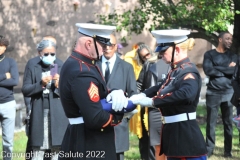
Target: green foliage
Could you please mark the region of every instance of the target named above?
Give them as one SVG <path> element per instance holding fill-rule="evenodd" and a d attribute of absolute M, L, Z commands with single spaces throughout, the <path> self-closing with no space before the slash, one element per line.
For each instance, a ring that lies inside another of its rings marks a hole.
<path fill-rule="evenodd" d="M 206 34 L 210 34 L 217 31 L 227 30 L 229 24 L 233 24 L 234 18 L 234 14 L 240 11 L 234 11 L 233 4 L 233 0 L 181 0 L 175 1 L 169 0 L 165 1 L 155 0 L 139 0 L 135 8 L 125 11 L 120 15 L 116 10 L 112 13 L 108 15 L 98 15 L 100 23 L 107 24 L 117 25 L 117 31 L 126 30 L 129 36 L 133 33 L 140 34 L 145 29 L 152 30 L 156 29 L 179 28 L 185 28 L 199 30 L 205 30 Z M 147 22 L 151 27 L 146 27 Z"/>

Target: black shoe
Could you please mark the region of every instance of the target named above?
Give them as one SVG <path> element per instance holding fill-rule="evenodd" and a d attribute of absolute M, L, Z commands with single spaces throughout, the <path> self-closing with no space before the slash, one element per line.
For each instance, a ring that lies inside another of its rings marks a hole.
<path fill-rule="evenodd" d="M 224 156 L 225 157 L 232 157 L 232 154 L 230 153 L 226 153 L 225 151 Z"/>

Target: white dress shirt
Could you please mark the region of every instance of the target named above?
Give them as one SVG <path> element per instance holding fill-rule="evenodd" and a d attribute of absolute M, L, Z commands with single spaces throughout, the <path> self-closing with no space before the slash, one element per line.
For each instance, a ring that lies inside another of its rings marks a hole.
<path fill-rule="evenodd" d="M 114 64 L 116 60 L 116 56 L 115 52 L 114 55 L 108 60 L 104 57 L 104 54 L 102 57 L 102 71 L 104 78 L 105 76 L 106 62 L 108 61 L 109 63 L 109 67 L 110 75 L 114 66 Z"/>

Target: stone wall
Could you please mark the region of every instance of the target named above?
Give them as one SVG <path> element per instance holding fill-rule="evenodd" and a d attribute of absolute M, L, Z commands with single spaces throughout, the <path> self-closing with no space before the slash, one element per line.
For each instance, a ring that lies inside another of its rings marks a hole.
<path fill-rule="evenodd" d="M 57 51 L 58 57 L 64 62 L 71 52 L 72 47 L 76 38 L 77 32 L 77 28 L 75 27 L 75 23 L 84 22 L 97 22 L 98 20 L 96 14 L 100 13 L 102 14 L 106 14 L 116 9 L 120 12 L 124 9 L 126 10 L 136 5 L 136 0 L 116 0 L 112 1 L 104 0 L 79 0 L 80 3 L 78 7 L 75 11 L 71 0 L 0 0 L 0 35 L 6 36 L 10 41 L 10 45 L 7 50 L 7 55 L 15 59 L 18 65 L 20 74 L 20 82 L 16 89 L 19 92 L 22 85 L 22 77 L 26 63 L 31 58 L 37 56 L 36 45 L 45 35 L 51 35 L 57 38 L 58 47 Z M 201 68 L 203 53 L 212 47 L 206 41 L 197 39 L 195 49 L 188 54 L 191 58 L 199 67 L 202 77 L 205 77 Z M 124 48 L 122 49 L 124 53 L 131 50 L 133 45 L 138 42 L 144 42 L 150 46 L 153 49 L 155 45 L 155 40 L 147 30 L 140 35 L 133 35 L 127 42 Z M 122 32 L 117 34 L 117 38 L 119 39 L 126 33 Z"/>

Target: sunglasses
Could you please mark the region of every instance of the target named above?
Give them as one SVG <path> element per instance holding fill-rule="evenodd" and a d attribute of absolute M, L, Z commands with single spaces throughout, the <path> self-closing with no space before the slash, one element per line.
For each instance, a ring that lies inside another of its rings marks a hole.
<path fill-rule="evenodd" d="M 55 53 L 54 53 L 48 52 L 50 53 L 44 53 L 42 54 L 46 57 L 50 55 L 49 54 L 52 56 L 55 56 Z"/>
<path fill-rule="evenodd" d="M 146 57 L 147 57 L 151 54 L 149 53 L 145 54 L 142 58 L 142 59 L 146 59 Z"/>

